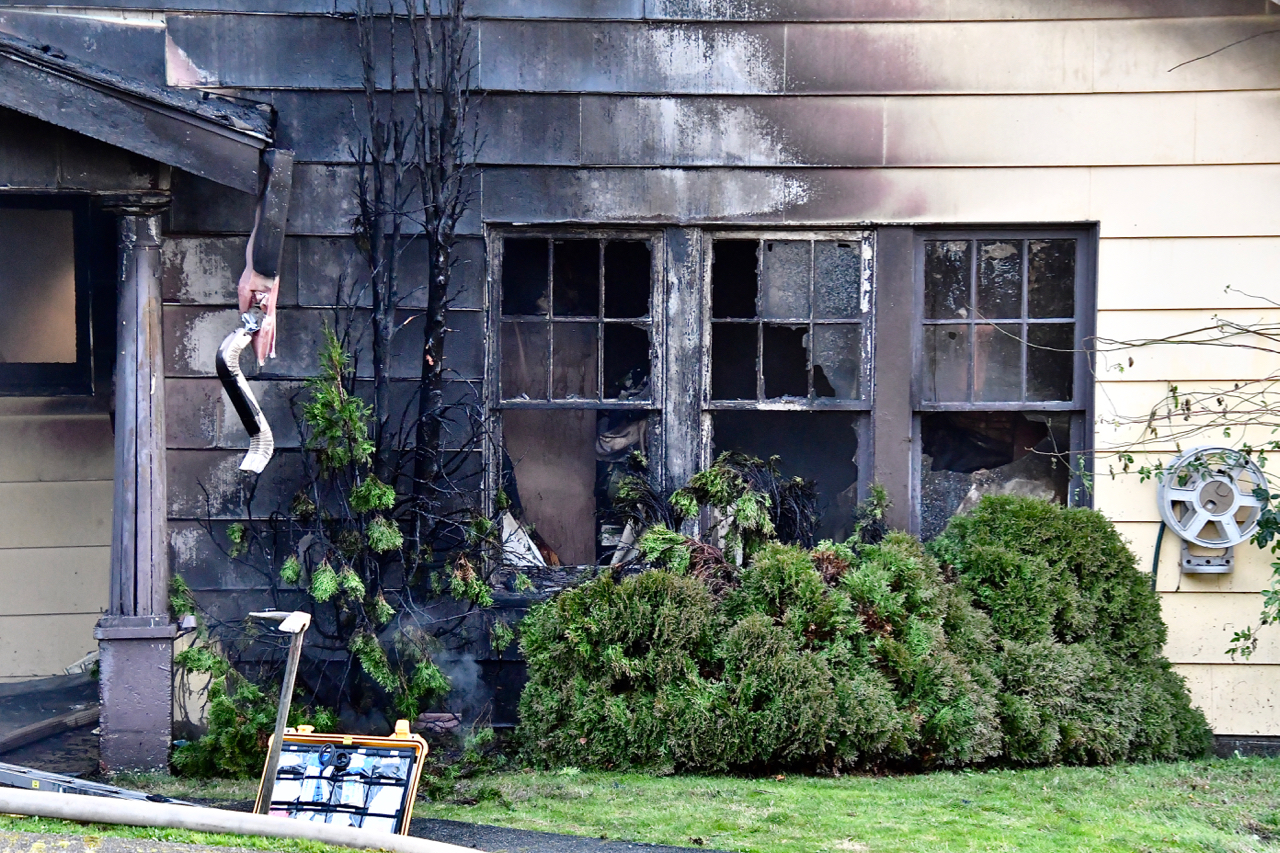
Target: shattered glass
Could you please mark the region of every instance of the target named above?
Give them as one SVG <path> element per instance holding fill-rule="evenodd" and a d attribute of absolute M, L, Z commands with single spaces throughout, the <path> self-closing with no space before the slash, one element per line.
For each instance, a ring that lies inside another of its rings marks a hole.
<path fill-rule="evenodd" d="M 924 249 L 925 317 L 929 319 L 969 319 L 971 314 L 970 280 L 972 244 L 968 241 L 925 241 Z"/>
<path fill-rule="evenodd" d="M 989 325 L 981 324 L 974 327 L 976 347 L 974 377 L 974 400 L 986 402 L 1013 402 L 1022 400 L 1022 359 L 1021 326 L 1016 324 Z"/>
<path fill-rule="evenodd" d="M 1015 412 L 930 413 L 921 418 L 921 537 L 927 540 L 939 535 L 953 515 L 969 511 L 984 495 L 999 494 L 1041 498 L 1065 504 L 1070 481 L 1069 450 L 1070 442 L 1069 416 L 1061 415 L 1027 414 Z"/>
<path fill-rule="evenodd" d="M 862 268 L 861 243 L 819 241 L 814 243 L 814 319 L 854 319 L 861 315 Z"/>
<path fill-rule="evenodd" d="M 807 241 L 785 241 L 765 240 L 761 255 L 760 316 L 767 319 L 792 320 L 808 320 L 810 313 L 811 242 Z"/>
<path fill-rule="evenodd" d="M 1037 401 L 1069 401 L 1073 399 L 1074 347 L 1074 324 L 1066 323 L 1030 324 L 1028 330 L 1027 399 Z"/>
<path fill-rule="evenodd" d="M 813 383 L 816 396 L 852 400 L 860 398 L 862 329 L 859 325 L 831 324 L 816 324 L 814 328 Z"/>
<path fill-rule="evenodd" d="M 627 324 L 605 324 L 603 341 L 604 397 L 608 399 L 650 399 L 650 375 L 651 349 L 649 331 L 646 327 Z"/>
<path fill-rule="evenodd" d="M 712 456 L 728 451 L 735 451 L 766 460 L 777 455 L 783 476 L 798 476 L 817 484 L 819 520 L 816 538 L 843 541 L 852 535 L 853 510 L 858 501 L 857 485 L 858 481 L 858 423 L 865 415 L 853 412 L 716 411 L 712 415 Z"/>
<path fill-rule="evenodd" d="M 1028 316 L 1032 318 L 1072 318 L 1075 312 L 1075 265 L 1076 241 L 1072 239 L 1056 239 L 1052 240 L 1029 241 L 1028 286 Z"/>
<path fill-rule="evenodd" d="M 977 291 L 977 317 L 984 319 L 1020 318 L 1022 314 L 1022 261 L 1020 241 L 983 241 L 978 244 L 979 257 Z"/>
<path fill-rule="evenodd" d="M 956 324 L 952 325 L 930 325 L 924 327 L 924 341 L 923 400 L 934 402 L 950 402 L 965 401 L 969 400 L 970 346 L 968 325 Z"/>

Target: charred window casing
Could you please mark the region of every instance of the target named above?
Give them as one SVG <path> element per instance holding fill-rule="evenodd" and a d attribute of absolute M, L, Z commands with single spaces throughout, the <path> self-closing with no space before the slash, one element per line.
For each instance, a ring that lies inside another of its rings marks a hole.
<path fill-rule="evenodd" d="M 953 513 L 965 510 L 986 493 L 1020 494 L 1073 503 L 1083 501 L 1080 463 L 1085 446 L 1090 382 L 1088 351 L 1092 319 L 1092 232 L 1064 231 L 917 232 L 915 261 L 920 300 L 920 345 L 915 362 L 918 406 L 920 532 L 927 538 L 938 534 Z"/>
<path fill-rule="evenodd" d="M 546 564 L 585 565 L 608 561 L 623 537 L 622 523 L 613 510 L 613 499 L 632 452 L 648 455 L 650 438 L 657 425 L 655 288 L 657 239 L 654 235 L 602 233 L 546 234 L 515 232 L 498 236 L 494 278 L 498 314 L 496 406 L 502 411 L 500 486 Z"/>
<path fill-rule="evenodd" d="M 862 237 L 842 239 L 798 239 L 789 235 L 787 239 L 718 238 L 712 240 L 710 286 L 711 318 L 711 400 L 716 401 L 857 401 L 863 399 L 866 335 L 863 327 L 870 308 L 869 282 L 864 275 L 864 249 Z"/>
<path fill-rule="evenodd" d="M 735 451 L 766 459 L 777 455 L 782 473 L 815 481 L 819 495 L 819 538 L 843 539 L 851 533 L 852 511 L 866 485 L 858 475 L 871 388 L 871 235 L 864 233 L 788 233 L 712 235 L 707 242 L 709 375 L 704 398 L 705 464 L 724 451 Z"/>

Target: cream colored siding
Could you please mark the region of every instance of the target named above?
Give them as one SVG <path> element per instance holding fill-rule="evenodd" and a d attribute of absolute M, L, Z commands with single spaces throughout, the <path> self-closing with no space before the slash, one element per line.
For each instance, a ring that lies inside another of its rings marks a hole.
<path fill-rule="evenodd" d="M 1213 664 L 1179 665 L 1178 670 L 1185 677 L 1193 699 L 1207 714 L 1217 733 L 1244 735 L 1277 735 L 1276 721 L 1280 716 L 1280 666 L 1249 666 Z"/>
<path fill-rule="evenodd" d="M 55 675 L 96 647 L 91 630 L 108 601 L 112 497 L 113 439 L 108 415 L 98 412 L 75 412 L 76 401 L 5 400 L 0 408 L 0 588 L 6 591 L 0 598 L 0 680 Z"/>
<path fill-rule="evenodd" d="M 790 125 L 775 174 L 797 203 L 786 208 L 787 221 L 946 224 L 1099 223 L 1097 334 L 1118 341 L 1160 337 L 1215 325 L 1216 320 L 1280 324 L 1280 310 L 1245 294 L 1280 298 L 1280 40 L 1264 33 L 1280 25 L 1272 8 L 1260 3 L 1254 16 L 1113 20 L 1077 20 L 863 23 L 827 27 L 787 25 L 785 77 L 789 90 L 827 97 L 792 105 L 786 97 L 755 112 L 768 124 Z M 1280 734 L 1280 625 L 1265 629 L 1257 655 L 1248 663 L 1225 655 L 1232 632 L 1254 623 L 1271 576 L 1270 556 L 1247 544 L 1238 547 L 1236 572 L 1221 576 L 1181 575 L 1178 539 L 1164 537 L 1158 582 L 1169 633 L 1167 652 L 1219 734 Z M 1165 346 L 1125 349 L 1103 343 L 1097 371 L 1095 505 L 1118 523 L 1145 572 L 1150 570 L 1159 520 L 1155 489 L 1106 451 L 1144 436 L 1146 415 L 1176 383 L 1184 392 L 1216 390 L 1263 379 L 1280 368 L 1274 355 L 1246 349 Z M 1159 435 L 1133 467 L 1169 460 L 1178 446 L 1276 438 L 1267 427 L 1179 439 L 1172 432 L 1194 425 L 1176 417 L 1155 420 Z M 849 126 L 851 140 L 842 162 L 830 126 Z M 1116 3 L 1105 8 L 1158 10 L 1159 4 Z M 1174 67 L 1253 35 L 1259 35 L 1212 56 Z M 1040 9 L 1068 10 L 1073 3 L 1043 4 Z M 830 166 L 824 170 L 785 168 L 802 164 Z"/>

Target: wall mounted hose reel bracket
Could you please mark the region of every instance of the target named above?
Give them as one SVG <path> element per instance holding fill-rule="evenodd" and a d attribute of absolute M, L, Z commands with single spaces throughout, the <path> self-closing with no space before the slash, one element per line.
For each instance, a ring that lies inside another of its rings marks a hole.
<path fill-rule="evenodd" d="M 1250 538 L 1256 531 L 1266 500 L 1258 495 L 1267 491 L 1265 475 L 1255 461 L 1242 451 L 1220 447 L 1200 447 L 1182 453 L 1166 469 L 1160 479 L 1158 489 L 1159 510 L 1165 526 L 1182 540 L 1181 570 L 1185 573 L 1219 574 L 1232 572 L 1234 565 L 1234 547 Z"/>

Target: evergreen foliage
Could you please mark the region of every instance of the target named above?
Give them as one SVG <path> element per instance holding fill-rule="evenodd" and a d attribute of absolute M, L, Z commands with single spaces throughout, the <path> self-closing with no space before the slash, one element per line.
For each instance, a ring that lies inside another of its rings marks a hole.
<path fill-rule="evenodd" d="M 719 551 L 661 526 L 651 527 L 640 547 L 651 568 L 628 577 L 609 573 L 534 608 L 521 626 L 521 643 L 530 679 L 521 698 L 519 736 L 529 761 L 538 765 L 692 771 L 835 770 L 851 768 L 960 766 L 996 762 L 1020 764 L 1093 763 L 1200 755 L 1206 750 L 1209 729 L 1160 650 L 1166 635 L 1156 598 L 1111 524 L 1098 514 L 1026 499 L 988 498 L 927 549 L 910 535 L 882 531 L 883 499 L 861 510 L 861 539 L 806 548 L 760 539 L 745 569 L 728 564 Z M 705 483 L 695 500 L 731 507 L 741 498 Z"/>
<path fill-rule="evenodd" d="M 930 550 L 953 570 L 978 607 L 989 614 L 1000 645 L 995 670 L 1002 683 L 999 698 L 1008 759 L 1020 763 L 1107 763 L 1127 759 L 1198 757 L 1206 751 L 1211 733 L 1201 712 L 1191 707 L 1184 683 L 1160 652 L 1168 634 L 1160 615 L 1159 599 L 1112 524 L 1098 512 L 1026 498 L 995 496 L 984 499 L 971 513 L 952 519 L 944 534 L 930 544 Z"/>
<path fill-rule="evenodd" d="M 936 563 L 909 537 L 895 533 L 880 544 L 857 549 L 825 542 L 814 551 L 775 542 L 765 544 L 741 575 L 739 585 L 718 599 L 702 579 L 668 569 L 649 570 L 619 581 L 607 575 L 563 594 L 534 610 L 522 625 L 522 645 L 531 678 L 521 698 L 522 736 L 530 759 L 539 764 L 725 771 L 783 767 L 832 769 L 914 759 L 927 766 L 969 763 L 993 757 L 1000 749 L 993 676 L 980 661 L 993 647 L 987 624 L 940 576 Z M 835 562 L 845 568 L 826 579 L 817 566 Z M 961 643 L 949 641 L 948 628 L 954 627 Z"/>

